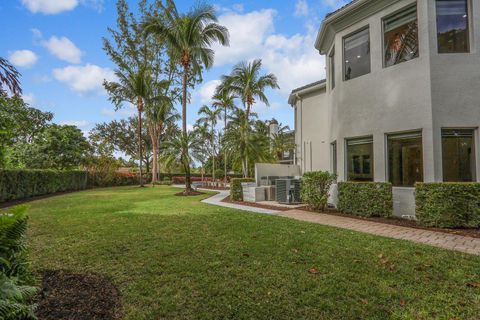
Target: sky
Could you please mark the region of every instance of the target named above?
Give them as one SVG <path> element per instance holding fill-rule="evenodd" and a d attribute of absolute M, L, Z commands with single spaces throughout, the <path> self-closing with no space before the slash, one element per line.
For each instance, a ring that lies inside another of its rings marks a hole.
<path fill-rule="evenodd" d="M 20 71 L 24 100 L 34 107 L 55 113 L 54 122 L 78 126 L 85 134 L 97 123 L 124 118 L 135 114 L 135 108 L 127 105 L 116 112 L 102 85 L 104 79 L 113 80 L 115 66 L 108 58 L 102 48 L 102 37 L 108 37 L 107 27 L 115 28 L 116 11 L 115 0 L 1 0 L 0 5 L 0 27 L 2 38 L 0 42 L 0 56 L 7 58 Z M 325 60 L 314 47 L 314 42 L 322 20 L 326 14 L 345 4 L 346 0 L 223 0 L 208 2 L 216 7 L 220 22 L 230 30 L 230 47 L 215 47 L 216 54 L 214 67 L 204 73 L 204 82 L 191 91 L 192 99 L 188 109 L 188 125 L 194 125 L 198 110 L 204 104 L 208 105 L 215 88 L 223 74 L 228 74 L 235 64 L 243 60 L 250 61 L 257 58 L 262 59 L 265 73 L 274 73 L 279 80 L 280 90 L 269 90 L 267 94 L 270 102 L 270 107 L 257 103 L 254 109 L 263 121 L 275 118 L 280 122 L 293 128 L 293 110 L 288 104 L 288 95 L 293 89 L 325 78 Z M 176 0 L 179 10 L 184 12 L 194 5 L 195 1 Z M 137 6 L 137 0 L 131 0 L 128 5 L 134 10 Z"/>

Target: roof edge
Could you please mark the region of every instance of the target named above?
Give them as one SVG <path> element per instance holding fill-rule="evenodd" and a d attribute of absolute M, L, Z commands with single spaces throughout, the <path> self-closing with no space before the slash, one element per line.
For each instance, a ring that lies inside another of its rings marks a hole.
<path fill-rule="evenodd" d="M 298 98 L 298 96 L 308 93 L 316 91 L 321 89 L 326 88 L 326 79 L 322 79 L 322 80 L 314 82 L 298 88 L 294 89 L 291 93 L 288 100 L 288 103 L 293 106 L 296 102 Z"/>

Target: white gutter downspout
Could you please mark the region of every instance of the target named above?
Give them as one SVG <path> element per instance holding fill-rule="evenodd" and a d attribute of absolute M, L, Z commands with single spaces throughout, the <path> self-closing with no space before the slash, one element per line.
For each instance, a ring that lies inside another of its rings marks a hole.
<path fill-rule="evenodd" d="M 297 92 L 296 97 L 298 101 L 299 99 L 300 103 L 300 125 L 299 123 L 300 129 L 300 139 L 301 153 L 300 153 L 302 156 L 302 166 L 303 170 L 301 171 L 305 172 L 305 156 L 307 155 L 304 155 L 305 149 L 303 139 L 303 101 L 299 94 Z"/>

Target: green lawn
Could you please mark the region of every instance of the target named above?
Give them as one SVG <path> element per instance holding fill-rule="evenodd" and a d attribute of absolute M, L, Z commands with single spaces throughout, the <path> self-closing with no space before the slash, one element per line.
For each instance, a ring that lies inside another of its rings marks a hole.
<path fill-rule="evenodd" d="M 480 257 L 447 251 L 425 246 L 271 216 L 250 213 L 212 206 L 198 202 L 202 197 L 183 198 L 174 196 L 178 189 L 167 187 L 146 188 L 126 187 L 75 193 L 32 202 L 30 213 L 29 241 L 34 270 L 63 269 L 79 272 L 94 272 L 108 275 L 120 289 L 126 319 L 476 319 L 480 316 L 480 289 L 466 286 L 471 282 L 480 282 Z M 319 269 L 317 274 L 308 273 L 311 268 Z"/>

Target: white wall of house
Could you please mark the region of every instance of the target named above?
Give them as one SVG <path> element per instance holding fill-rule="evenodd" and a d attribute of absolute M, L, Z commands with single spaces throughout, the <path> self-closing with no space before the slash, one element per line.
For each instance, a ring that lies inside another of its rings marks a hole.
<path fill-rule="evenodd" d="M 303 171 L 310 169 L 308 141 L 312 143 L 312 170 L 331 170 L 331 142 L 337 142 L 337 164 L 339 181 L 346 181 L 346 139 L 372 136 L 374 148 L 374 181 L 388 181 L 387 134 L 418 131 L 422 132 L 423 152 L 423 176 L 425 182 L 443 181 L 441 129 L 446 128 L 467 128 L 476 129 L 476 162 L 477 180 L 480 181 L 480 82 L 480 2 L 471 1 L 471 24 L 470 28 L 471 44 L 470 53 L 439 54 L 437 48 L 437 34 L 435 0 L 359 0 L 353 7 L 350 13 L 337 20 L 330 16 L 332 23 L 321 43 L 317 43 L 323 54 L 328 55 L 335 46 L 335 88 L 332 88 L 331 65 L 327 57 L 327 83 L 325 89 L 298 95 L 295 99 L 297 158 Z M 417 2 L 419 45 L 419 58 L 386 68 L 383 64 L 383 26 L 382 19 Z M 343 81 L 343 43 L 345 37 L 365 27 L 369 27 L 371 73 L 347 81 Z M 394 188 L 395 215 L 414 215 L 414 188 Z"/>
<path fill-rule="evenodd" d="M 329 109 L 326 102 L 325 85 L 313 89 L 309 89 L 305 92 L 298 92 L 298 98 L 295 104 L 295 130 L 296 134 L 295 138 L 296 148 L 296 164 L 300 166 L 302 173 L 311 171 L 326 170 L 330 170 L 331 166 L 330 161 L 330 152 L 329 148 L 330 132 Z"/>

